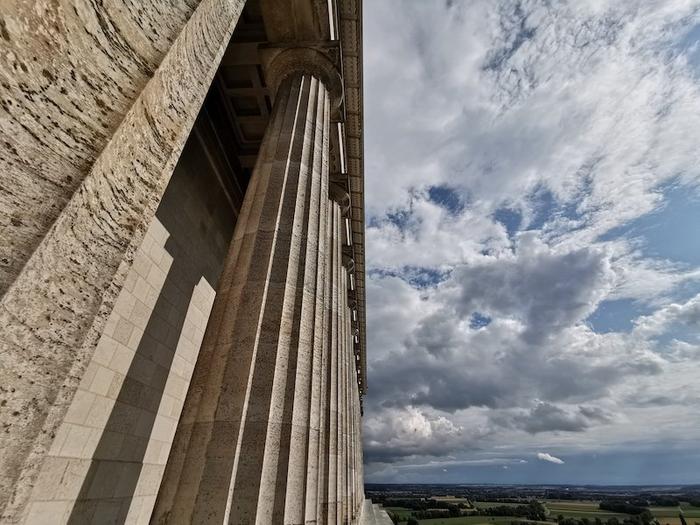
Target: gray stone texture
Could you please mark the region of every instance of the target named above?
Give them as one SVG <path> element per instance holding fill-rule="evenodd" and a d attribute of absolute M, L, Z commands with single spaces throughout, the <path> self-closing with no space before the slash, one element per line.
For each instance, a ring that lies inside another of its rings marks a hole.
<path fill-rule="evenodd" d="M 199 132 L 192 132 L 151 224 L 137 253 L 92 357 L 40 472 L 25 514 L 26 523 L 56 523 L 101 523 L 110 516 L 129 523 L 148 523 L 151 513 L 214 296 L 214 290 L 232 233 L 236 214 L 216 175 L 216 166 L 209 163 L 211 145 L 202 140 Z M 200 118 L 196 131 L 207 124 Z"/>
<path fill-rule="evenodd" d="M 0 125 L 0 170 L 3 174 L 3 185 L 0 194 L 0 296 L 6 290 L 82 181 L 158 67 L 198 4 L 197 0 L 183 1 L 156 0 L 149 2 L 117 1 L 98 9 L 89 3 L 74 0 L 62 2 L 42 3 L 4 0 L 0 17 L 0 42 L 4 57 L 0 64 L 0 87 L 2 102 Z"/>
<path fill-rule="evenodd" d="M 359 525 L 392 525 L 393 523 L 386 512 L 378 504 L 373 504 L 371 500 L 367 499 L 362 503 L 360 519 L 359 520 Z"/>
<path fill-rule="evenodd" d="M 12 116 L 2 120 L 4 135 L 21 139 L 22 144 L 6 141 L 11 154 L 3 157 L 10 184 L 3 186 L 2 212 L 12 215 L 20 207 L 27 216 L 27 227 L 2 228 L 9 236 L 0 244 L 17 252 L 19 258 L 5 267 L 4 284 L 17 275 L 0 301 L 0 323 L 4 329 L 0 347 L 0 380 L 3 402 L 0 414 L 3 432 L 0 436 L 0 505 L 3 522 L 18 521 L 38 472 L 77 389 L 146 230 L 151 221 L 244 3 L 240 0 L 203 0 L 199 5 L 156 2 L 143 9 L 131 3 L 104 8 L 82 3 L 46 4 L 44 9 L 26 3 L 3 4 L 1 30 L 4 46 L 17 46 L 5 56 L 17 56 L 15 81 L 3 80 L 4 111 Z M 100 107 L 114 103 L 113 111 Z M 5 63 L 4 76 L 11 71 Z"/>
<path fill-rule="evenodd" d="M 328 199 L 321 199 L 321 189 L 327 187 L 328 169 L 323 157 L 327 156 L 330 100 L 323 84 L 313 76 L 299 74 L 286 78 L 277 94 L 273 113 L 242 208 L 212 314 L 154 514 L 155 522 L 250 523 L 284 523 L 286 511 L 303 519 L 303 492 L 295 506 L 286 507 L 287 476 L 302 471 L 306 451 L 290 447 L 292 434 L 308 435 L 308 368 L 313 354 L 318 261 L 318 233 Z M 288 472 L 290 458 L 295 462 L 295 472 Z"/>
<path fill-rule="evenodd" d="M 144 523 L 357 524 L 363 509 L 360 396 L 363 390 L 364 340 L 361 66 L 361 0 L 260 0 L 260 6 L 270 44 L 259 49 L 270 93 L 274 97 L 273 112 L 241 210 L 227 208 L 223 194 L 211 194 L 215 176 L 202 167 L 196 132 L 182 150 L 242 10 L 245 0 L 147 0 L 31 2 L 9 0 L 0 6 L 0 134 L 0 173 L 0 397 L 0 520 L 4 523 Z M 330 186 L 330 166 L 341 172 Z M 349 291 L 351 271 L 358 289 Z"/>

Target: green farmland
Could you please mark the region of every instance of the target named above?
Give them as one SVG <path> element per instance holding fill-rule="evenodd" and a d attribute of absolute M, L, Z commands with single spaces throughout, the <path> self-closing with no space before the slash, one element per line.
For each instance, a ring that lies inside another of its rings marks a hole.
<path fill-rule="evenodd" d="M 651 507 L 650 510 L 657 519 L 661 525 L 681 525 L 678 507 Z M 689 525 L 693 525 L 696 523 L 700 523 L 700 508 L 691 506 L 687 504 L 682 504 L 681 507 L 687 523 Z"/>
<path fill-rule="evenodd" d="M 510 517 L 497 517 L 475 516 L 461 516 L 463 517 L 445 518 L 438 518 L 419 520 L 420 525 L 509 525 L 515 521 L 535 525 L 541 525 L 543 524 L 552 525 L 547 522 L 536 522 L 524 520 L 522 518 Z"/>
<path fill-rule="evenodd" d="M 519 505 L 526 504 L 526 502 L 520 503 L 512 503 L 490 502 L 480 502 L 478 501 L 473 503 L 474 507 L 478 509 L 488 508 L 492 507 L 509 506 L 516 507 Z"/>
<path fill-rule="evenodd" d="M 543 503 L 549 511 L 549 519 L 556 519 L 560 514 L 566 518 L 588 518 L 592 520 L 599 518 L 604 521 L 614 517 L 620 520 L 624 519 L 628 515 L 620 513 L 616 513 L 599 509 L 599 503 L 592 501 L 566 501 L 548 500 Z"/>
<path fill-rule="evenodd" d="M 548 522 L 540 522 L 530 521 L 522 517 L 496 516 L 466 516 L 423 519 L 419 520 L 420 525 L 510 525 L 514 522 L 524 524 L 543 524 L 554 525 L 560 515 L 566 518 L 588 518 L 592 524 L 597 517 L 604 523 L 611 518 L 617 518 L 621 523 L 628 515 L 599 509 L 599 503 L 595 501 L 576 501 L 546 500 L 542 502 L 548 511 Z M 679 507 L 648 507 L 651 512 L 661 525 L 682 525 L 678 516 L 681 508 L 683 512 L 688 525 L 700 525 L 700 508 L 684 504 Z M 412 516 L 412 511 L 406 508 L 398 507 L 387 507 L 386 510 L 395 514 L 404 522 Z M 473 508 L 480 509 L 501 506 L 508 506 L 517 507 L 518 503 L 480 502 L 472 502 Z M 441 500 L 457 503 L 465 503 L 468 501 L 460 498 L 447 498 Z"/>

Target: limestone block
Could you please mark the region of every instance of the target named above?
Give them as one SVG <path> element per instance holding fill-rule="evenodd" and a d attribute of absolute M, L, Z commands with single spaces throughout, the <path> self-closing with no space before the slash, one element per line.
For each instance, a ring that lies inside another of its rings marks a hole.
<path fill-rule="evenodd" d="M 151 2 L 148 9 L 111 7 L 106 12 L 96 12 L 81 2 L 75 11 L 67 1 L 35 12 L 30 2 L 3 3 L 1 34 L 4 46 L 15 46 L 13 53 L 29 70 L 23 74 L 0 65 L 1 87 L 19 104 L 1 109 L 12 118 L 0 118 L 3 134 L 12 138 L 9 155 L 0 155 L 3 172 L 11 175 L 10 184 L 18 193 L 1 195 L 2 220 L 20 221 L 28 227 L 2 228 L 10 235 L 0 245 L 19 255 L 6 265 L 5 276 L 17 276 L 1 299 L 0 384 L 14 386 L 2 395 L 7 404 L 0 411 L 5 431 L 0 438 L 0 504 L 2 521 L 18 521 L 35 477 L 71 401 L 130 266 L 133 257 L 158 204 L 244 4 L 243 0 L 204 0 L 195 8 L 195 3 Z M 105 116 L 100 107 L 112 101 L 94 98 L 100 93 L 110 93 L 120 109 Z M 130 343 L 129 325 L 116 323 L 114 339 Z M 18 209 L 38 211 L 25 221 L 13 215 Z M 150 44 L 138 35 L 142 23 L 154 37 Z M 55 115 L 45 113 L 53 100 L 59 100 Z M 77 106 L 70 115 L 58 116 L 74 102 Z M 147 60 L 137 51 L 151 45 Z M 61 88 L 79 87 L 63 94 Z M 146 304 L 149 296 L 136 297 Z M 54 120 L 64 132 L 56 132 Z"/>

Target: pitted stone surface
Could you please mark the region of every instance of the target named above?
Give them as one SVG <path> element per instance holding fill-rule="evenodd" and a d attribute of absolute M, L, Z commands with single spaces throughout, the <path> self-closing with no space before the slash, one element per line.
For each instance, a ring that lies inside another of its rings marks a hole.
<path fill-rule="evenodd" d="M 242 9 L 244 0 L 204 0 L 197 8 L 95 162 L 67 204 L 0 302 L 0 323 L 4 328 L 0 344 L 0 382 L 4 404 L 0 411 L 0 421 L 4 430 L 0 437 L 0 505 L 3 523 L 16 521 L 26 503 L 29 489 L 76 389 L 129 268 L 133 254 L 151 220 Z M 95 11 L 82 4 L 71 13 L 47 10 L 24 14 L 17 6 L 12 17 L 3 14 L 3 27 L 11 40 L 22 28 L 20 21 L 37 27 L 26 27 L 40 41 L 59 30 L 62 16 L 92 31 L 106 31 L 109 24 L 90 13 Z M 157 35 L 168 27 L 177 34 L 175 11 L 183 19 L 192 5 L 179 12 L 171 2 L 161 2 L 151 14 L 138 15 L 143 22 L 158 27 Z M 122 70 L 128 53 L 124 42 L 114 51 L 116 58 L 101 57 L 102 67 Z M 64 135 L 59 131 L 51 135 L 56 142 L 44 145 L 51 159 Z M 30 159 L 33 166 L 42 162 L 35 157 L 43 150 L 35 148 L 15 154 Z M 121 17 L 138 11 L 141 2 L 133 2 L 133 8 L 113 11 Z M 107 47 L 86 34 L 88 45 L 103 53 Z M 42 88 L 36 76 L 32 81 L 31 96 L 39 98 Z M 156 36 L 154 48 L 167 49 L 168 38 Z M 64 165 L 57 161 L 55 166 L 43 166 L 39 173 L 51 173 Z M 41 208 L 32 202 L 17 202 L 14 207 Z M 53 195 L 49 191 L 41 202 L 51 208 Z M 136 37 L 135 29 L 122 31 L 121 38 Z M 104 82 L 113 86 L 117 82 L 107 74 Z M 81 112 L 95 119 L 101 111 Z M 58 74 L 47 70 L 55 85 Z M 55 67 L 69 67 L 56 58 Z M 32 51 L 37 58 L 43 48 Z M 88 17 L 78 23 L 76 16 Z M 44 99 L 48 107 L 52 106 L 50 99 Z"/>
<path fill-rule="evenodd" d="M 0 172 L 4 175 L 0 193 L 0 297 L 4 293 L 74 192 L 78 187 L 134 102 L 154 73 L 199 2 L 195 0 L 184 1 L 160 0 L 148 1 L 122 0 L 104 3 L 94 1 L 30 2 L 3 0 L 0 18 L 0 137 Z"/>
<path fill-rule="evenodd" d="M 328 180 L 328 132 L 330 124 L 330 100 L 322 83 L 310 76 L 300 74 L 283 82 L 238 221 L 199 358 L 153 517 L 157 523 L 185 522 L 278 523 L 299 523 L 304 521 L 306 461 L 309 438 L 309 407 L 317 309 L 317 277 L 319 265 L 319 233 L 328 201 L 326 196 Z M 287 505 L 287 492 L 301 489 Z"/>
<path fill-rule="evenodd" d="M 27 66 L 28 84 L 37 89 L 21 101 L 28 117 L 17 127 L 17 114 L 1 105 L 0 132 L 16 132 L 24 150 L 9 140 L 0 146 L 11 152 L 0 168 L 10 168 L 14 188 L 0 187 L 0 241 L 7 239 L 17 254 L 0 274 L 0 385 L 12 385 L 2 392 L 0 448 L 0 521 L 13 523 L 29 508 L 31 522 L 107 522 L 119 489 L 111 476 L 91 477 L 82 468 L 97 456 L 89 457 L 106 399 L 112 399 L 116 376 L 126 363 L 103 359 L 110 350 L 97 344 L 98 339 L 118 341 L 125 349 L 137 346 L 145 309 L 114 300 L 132 285 L 125 277 L 143 269 L 142 258 L 131 261 L 155 210 L 242 7 L 244 0 L 138 0 L 34 2 L 35 11 L 17 15 L 25 5 L 14 1 L 0 19 L 0 94 L 25 88 L 8 81 L 17 54 L 2 55 L 5 42 L 27 38 L 18 48 L 29 49 L 55 29 L 60 56 L 37 57 L 40 73 Z M 192 401 L 185 409 L 167 466 L 175 482 L 162 485 L 156 520 L 246 523 L 357 523 L 363 501 L 359 390 L 353 336 L 356 328 L 347 292 L 350 281 L 342 260 L 346 246 L 344 210 L 327 198 L 328 148 L 330 97 L 311 70 L 312 79 L 284 111 L 295 124 L 272 123 L 275 147 L 270 164 L 260 161 L 250 187 L 220 292 L 219 307 L 214 307 L 201 356 L 202 369 L 192 380 Z M 360 0 L 339 0 L 341 26 L 325 35 L 329 2 L 314 0 L 262 0 L 266 28 L 291 46 L 310 30 L 316 36 L 300 40 L 343 40 L 343 59 L 348 61 L 344 83 L 347 91 L 345 132 L 338 134 L 348 150 L 354 258 L 360 266 L 356 282 L 362 303 L 361 187 L 361 100 Z M 120 503 L 129 520 L 146 521 L 175 424 L 162 415 L 177 412 L 169 399 L 159 408 L 134 500 Z M 101 500 L 95 506 L 69 508 L 68 484 L 81 492 L 96 479 L 100 498 L 93 494 L 81 500 Z M 174 363 L 165 390 L 180 401 L 188 385 Z M 52 495 L 27 502 L 29 491 L 43 465 L 38 485 Z M 30 207 L 26 228 L 13 213 L 19 206 Z M 205 315 L 193 308 L 184 320 L 187 327 Z M 364 340 L 364 304 L 359 304 L 360 340 Z M 73 79 L 66 68 L 79 66 L 88 72 Z M 147 373 L 135 365 L 135 378 Z M 304 16 L 285 17 L 288 9 Z M 36 157 L 23 165 L 21 155 Z M 17 237 L 4 226 L 14 225 Z"/>

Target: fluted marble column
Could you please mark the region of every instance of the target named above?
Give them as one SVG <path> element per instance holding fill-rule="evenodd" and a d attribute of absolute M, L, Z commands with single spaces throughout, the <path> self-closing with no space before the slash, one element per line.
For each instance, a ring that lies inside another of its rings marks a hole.
<path fill-rule="evenodd" d="M 339 437 L 339 474 L 340 488 L 338 497 L 340 502 L 340 523 L 344 524 L 348 523 L 347 486 L 347 451 L 348 453 L 347 440 L 348 436 L 347 427 L 348 398 L 347 394 L 348 384 L 347 363 L 348 337 L 347 314 L 347 275 L 345 265 L 341 275 L 341 283 L 342 305 L 339 312 L 340 316 L 341 341 L 339 358 L 341 375 L 340 388 L 339 411 L 340 428 Z"/>
<path fill-rule="evenodd" d="M 303 296 L 300 307 L 295 314 L 300 316 L 299 331 L 294 383 L 287 385 L 287 398 L 285 404 L 291 407 L 291 429 L 289 433 L 289 457 L 288 461 L 284 519 L 285 523 L 303 524 L 308 521 L 305 509 L 308 494 L 315 491 L 316 467 L 318 456 L 318 416 L 314 402 L 321 390 L 317 385 L 323 341 L 324 283 L 326 258 L 325 225 L 329 206 L 328 193 L 329 120 L 329 102 L 327 94 L 318 99 L 316 133 L 321 135 L 324 140 L 316 141 L 309 204 L 311 210 L 306 249 L 307 261 L 304 272 Z M 307 491 L 307 484 L 314 485 Z M 311 515 L 308 520 L 316 521 Z"/>
<path fill-rule="evenodd" d="M 314 367 L 322 366 L 324 345 L 323 310 L 327 290 L 324 285 L 327 249 L 321 234 L 326 227 L 329 204 L 327 197 L 330 114 L 340 95 L 338 74 L 327 59 L 315 50 L 289 50 L 278 55 L 268 69 L 270 83 L 276 91 L 274 110 L 234 234 L 217 295 L 158 498 L 153 521 L 160 523 L 277 523 L 302 524 L 306 521 L 307 482 L 316 473 L 308 455 L 318 434 L 314 418 Z"/>
<path fill-rule="evenodd" d="M 330 412 L 329 414 L 331 351 L 332 346 L 331 337 L 331 325 L 333 294 L 333 279 L 336 255 L 334 245 L 335 204 L 330 204 L 326 225 L 327 261 L 325 272 L 325 290 L 323 323 L 324 327 L 320 384 L 320 404 L 318 470 L 318 479 L 316 513 L 318 523 L 328 523 L 328 493 L 329 471 L 329 444 Z M 307 507 L 310 512 L 311 507 Z"/>
<path fill-rule="evenodd" d="M 340 345 L 339 310 L 341 301 L 340 280 L 342 266 L 341 223 L 342 216 L 338 204 L 333 204 L 333 263 L 331 280 L 332 286 L 331 313 L 329 327 L 330 348 L 327 397 L 328 398 L 327 423 L 327 494 L 323 516 L 324 523 L 334 524 L 338 523 L 338 429 L 339 393 L 339 349 Z"/>

